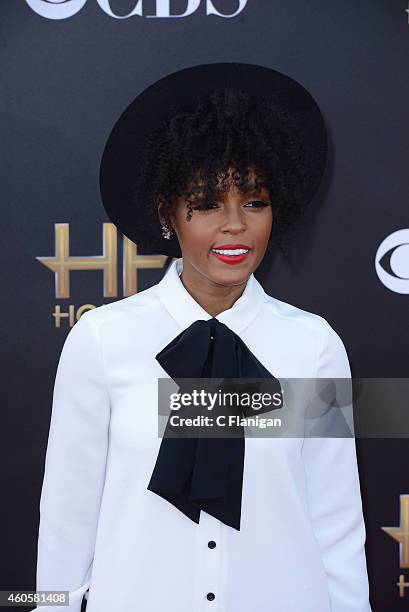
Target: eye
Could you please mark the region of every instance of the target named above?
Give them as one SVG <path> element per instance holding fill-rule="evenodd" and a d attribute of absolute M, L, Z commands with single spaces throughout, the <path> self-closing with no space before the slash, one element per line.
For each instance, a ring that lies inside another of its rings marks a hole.
<path fill-rule="evenodd" d="M 268 202 L 262 201 L 253 201 L 248 203 L 244 206 L 256 209 L 261 208 L 272 205 Z M 193 207 L 195 210 L 214 210 L 213 206 L 214 207 L 218 207 L 216 203 L 211 203 L 207 204 L 203 203 L 197 205 Z"/>
<path fill-rule="evenodd" d="M 258 205 L 254 208 L 260 208 L 268 206 L 270 206 L 270 204 L 269 202 L 261 201 L 253 201 L 247 204 L 246 205 L 246 206 L 254 204 Z"/>
<path fill-rule="evenodd" d="M 206 204 L 204 203 L 200 203 L 202 204 L 198 204 L 195 206 L 193 206 L 193 209 L 196 210 L 213 210 L 212 206 L 213 207 L 214 207 L 218 206 L 214 203 L 210 203 Z"/>

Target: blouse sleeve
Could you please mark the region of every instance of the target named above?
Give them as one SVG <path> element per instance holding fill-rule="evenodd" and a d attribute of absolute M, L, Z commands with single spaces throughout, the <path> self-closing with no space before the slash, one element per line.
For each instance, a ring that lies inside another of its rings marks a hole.
<path fill-rule="evenodd" d="M 366 529 L 363 516 L 359 477 L 354 437 L 305 437 L 303 443 L 302 452 L 306 475 L 307 499 L 311 524 L 320 550 L 327 577 L 332 612 L 371 612 L 365 550 Z M 347 355 L 343 342 L 331 326 L 326 322 L 323 341 L 318 357 L 317 378 L 330 378 L 351 379 L 351 374 Z"/>
<path fill-rule="evenodd" d="M 101 342 L 97 325 L 87 310 L 67 335 L 59 360 L 54 386 L 51 418 L 40 503 L 40 519 L 37 555 L 37 590 L 48 590 L 69 591 L 70 605 L 62 608 L 68 612 L 80 612 L 82 599 L 90 583 L 98 517 L 105 477 L 110 411 L 110 404 L 105 382 Z M 43 606 L 34 609 L 52 612 L 61 611 L 61 606 Z"/>

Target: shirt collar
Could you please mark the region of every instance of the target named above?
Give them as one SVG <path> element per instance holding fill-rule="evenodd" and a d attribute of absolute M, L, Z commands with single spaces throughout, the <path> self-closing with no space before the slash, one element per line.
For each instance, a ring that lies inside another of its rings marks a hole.
<path fill-rule="evenodd" d="M 189 294 L 179 277 L 183 269 L 183 257 L 173 261 L 170 267 L 161 280 L 155 287 L 156 292 L 163 305 L 183 330 L 197 320 L 207 320 L 213 317 Z M 252 273 L 242 294 L 236 301 L 232 307 L 222 312 L 215 317 L 221 322 L 225 324 L 237 334 L 240 334 L 257 315 L 263 303 L 267 297 L 261 285 Z"/>

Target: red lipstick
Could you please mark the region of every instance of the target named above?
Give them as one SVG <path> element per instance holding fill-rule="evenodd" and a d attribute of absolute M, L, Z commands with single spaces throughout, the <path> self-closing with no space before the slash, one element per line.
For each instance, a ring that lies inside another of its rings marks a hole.
<path fill-rule="evenodd" d="M 225 263 L 232 264 L 236 264 L 240 263 L 245 260 L 251 250 L 249 246 L 241 244 L 223 244 L 213 248 L 209 251 L 221 261 Z M 238 254 L 219 253 L 214 250 L 215 248 L 219 251 L 229 251 L 244 250 L 247 252 Z"/>

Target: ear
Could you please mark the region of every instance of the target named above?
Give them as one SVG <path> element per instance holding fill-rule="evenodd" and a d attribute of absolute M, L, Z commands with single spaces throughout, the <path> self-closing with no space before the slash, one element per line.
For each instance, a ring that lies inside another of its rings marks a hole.
<path fill-rule="evenodd" d="M 163 205 L 163 200 L 161 196 L 158 196 L 157 201 L 156 199 L 156 204 L 158 216 L 160 223 L 164 225 L 165 221 L 162 215 Z"/>
<path fill-rule="evenodd" d="M 166 223 L 166 221 L 163 216 L 162 213 L 162 211 L 164 207 L 164 200 L 163 196 L 159 195 L 156 201 L 158 216 L 160 223 L 162 224 Z"/>

